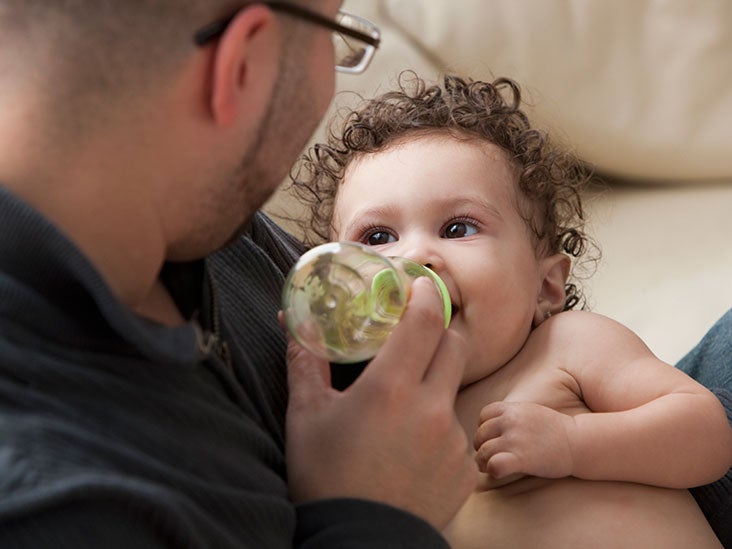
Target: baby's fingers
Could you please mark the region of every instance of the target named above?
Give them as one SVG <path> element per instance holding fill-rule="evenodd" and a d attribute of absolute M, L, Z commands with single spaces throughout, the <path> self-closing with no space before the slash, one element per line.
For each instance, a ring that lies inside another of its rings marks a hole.
<path fill-rule="evenodd" d="M 478 450 L 487 443 L 501 436 L 503 429 L 500 421 L 496 418 L 485 420 L 478 426 L 474 435 L 473 442 L 473 446 L 475 450 Z"/>
<path fill-rule="evenodd" d="M 483 407 L 480 412 L 479 417 L 479 423 L 484 423 L 492 419 L 499 418 L 512 409 L 516 407 L 519 403 L 514 402 L 496 401 Z"/>
<path fill-rule="evenodd" d="M 520 472 L 520 462 L 516 455 L 506 447 L 505 440 L 500 438 L 492 438 L 476 448 L 477 452 L 475 456 L 475 460 L 480 471 L 487 474 L 496 479 L 500 479 L 512 474 Z"/>
<path fill-rule="evenodd" d="M 501 452 L 494 455 L 487 461 L 484 472 L 496 479 L 501 479 L 513 474 L 521 472 L 520 464 L 518 458 L 512 452 Z"/>

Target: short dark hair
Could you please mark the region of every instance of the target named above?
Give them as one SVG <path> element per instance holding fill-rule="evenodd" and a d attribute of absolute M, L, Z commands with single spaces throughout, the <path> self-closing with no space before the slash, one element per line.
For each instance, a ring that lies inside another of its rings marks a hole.
<path fill-rule="evenodd" d="M 445 75 L 440 85 L 429 85 L 410 70 L 400 74 L 398 89 L 366 101 L 347 115 L 336 131 L 337 119 L 332 122 L 326 143 L 315 144 L 302 159 L 292 176 L 291 191 L 310 208 L 310 219 L 301 222 L 306 242 L 311 245 L 327 241 L 331 233 L 333 212 L 337 190 L 350 163 L 359 156 L 383 150 L 400 140 L 427 133 L 446 133 L 458 139 L 475 139 L 495 144 L 505 152 L 516 169 L 519 193 L 527 207 L 521 212 L 537 243 L 537 250 L 547 254 L 563 252 L 572 258 L 572 274 L 566 286 L 565 310 L 585 303 L 581 290 L 576 283 L 576 265 L 581 258 L 595 262 L 599 256 L 589 257 L 587 252 L 600 253 L 585 231 L 585 218 L 581 193 L 593 176 L 593 170 L 572 152 L 532 126 L 523 109 L 520 86 L 509 78 L 499 78 L 491 82 L 475 81 L 452 75 Z"/>
<path fill-rule="evenodd" d="M 167 60 L 195 47 L 192 40 L 196 28 L 219 16 L 229 2 L 222 0 L 126 0 L 122 2 L 118 0 L 2 0 L 3 7 L 0 26 L 7 35 L 12 35 L 14 30 L 18 30 L 19 40 L 27 39 L 29 48 L 47 39 L 60 59 L 71 54 L 77 54 L 67 61 L 67 65 L 76 65 L 101 72 L 108 66 L 111 73 L 123 62 L 129 68 L 144 70 L 149 66 L 164 64 Z"/>
<path fill-rule="evenodd" d="M 14 47 L 6 53 L 20 59 L 15 65 L 18 69 L 18 78 L 30 76 L 51 90 L 46 99 L 50 112 L 59 118 L 58 125 L 81 128 L 89 124 L 103 125 L 106 119 L 98 114 L 112 111 L 117 103 L 126 104 L 149 95 L 167 75 L 174 73 L 197 48 L 192 37 L 198 29 L 247 3 L 225 0 L 0 0 L 0 31 L 6 44 L 12 42 Z M 12 73 L 7 78 L 17 78 Z"/>

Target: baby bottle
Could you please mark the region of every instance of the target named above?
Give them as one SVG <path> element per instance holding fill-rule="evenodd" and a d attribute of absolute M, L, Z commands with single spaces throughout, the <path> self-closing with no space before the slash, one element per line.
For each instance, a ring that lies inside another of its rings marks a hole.
<path fill-rule="evenodd" d="M 288 275 L 283 292 L 283 310 L 288 330 L 301 345 L 331 362 L 344 364 L 364 361 L 373 357 L 399 321 L 407 303 L 411 285 L 417 277 L 426 276 L 433 280 L 442 298 L 445 326 L 449 324 L 451 313 L 450 297 L 444 282 L 430 269 L 405 258 L 387 257 L 364 245 L 350 242 L 334 242 L 315 247 L 301 256 Z"/>

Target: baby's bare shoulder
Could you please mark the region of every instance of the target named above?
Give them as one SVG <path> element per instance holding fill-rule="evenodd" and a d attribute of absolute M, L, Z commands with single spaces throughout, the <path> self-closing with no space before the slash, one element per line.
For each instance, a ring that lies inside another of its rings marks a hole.
<path fill-rule="evenodd" d="M 569 370 L 574 370 L 573 365 L 597 365 L 610 362 L 616 364 L 653 356 L 651 352 L 641 339 L 631 330 L 620 323 L 604 315 L 586 311 L 565 311 L 546 320 L 533 331 L 526 346 L 527 353 L 531 355 L 542 356 L 556 365 L 561 365 Z"/>
<path fill-rule="evenodd" d="M 597 313 L 586 311 L 565 311 L 546 320 L 533 331 L 531 338 L 543 344 L 552 343 L 571 343 L 575 345 L 590 344 L 604 347 L 630 343 L 635 345 L 643 343 L 639 337 L 631 330 L 622 324 L 606 316 Z"/>

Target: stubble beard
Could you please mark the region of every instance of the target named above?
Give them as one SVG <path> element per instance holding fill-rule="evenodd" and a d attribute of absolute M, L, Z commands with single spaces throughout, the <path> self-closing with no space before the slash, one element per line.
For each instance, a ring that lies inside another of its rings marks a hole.
<path fill-rule="evenodd" d="M 254 215 L 274 193 L 290 171 L 318 124 L 319 117 L 312 104 L 312 98 L 302 66 L 287 62 L 294 57 L 286 55 L 280 69 L 280 76 L 277 81 L 265 115 L 258 129 L 255 141 L 243 157 L 236 170 L 230 178 L 228 188 L 235 192 L 237 189 L 242 198 L 240 205 L 241 222 L 227 240 L 227 244 L 236 240 L 246 229 Z M 229 203 L 223 206 L 229 208 L 233 205 Z"/>
<path fill-rule="evenodd" d="M 287 175 L 318 125 L 321 113 L 313 102 L 313 94 L 301 56 L 284 53 L 280 60 L 279 77 L 275 83 L 265 113 L 262 117 L 254 139 L 230 174 L 218 176 L 224 178 L 216 193 L 201 200 L 201 217 L 207 221 L 196 229 L 187 248 L 188 253 L 176 254 L 178 260 L 191 259 L 207 255 L 220 248 L 230 244 L 244 233 L 256 213 L 274 193 Z"/>

